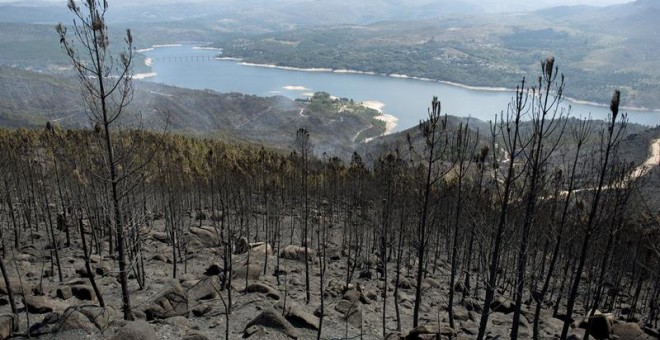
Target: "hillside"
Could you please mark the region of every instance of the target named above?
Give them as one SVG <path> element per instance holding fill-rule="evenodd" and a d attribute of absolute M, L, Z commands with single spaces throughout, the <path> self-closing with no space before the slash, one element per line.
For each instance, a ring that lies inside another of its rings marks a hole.
<path fill-rule="evenodd" d="M 318 94 L 308 102 L 299 102 L 280 96 L 266 98 L 235 93 L 222 93 L 184 89 L 145 82 L 136 82 L 136 93 L 130 107 L 131 112 L 140 114 L 141 126 L 156 130 L 162 128 L 164 116 L 169 118 L 169 129 L 175 132 L 203 136 L 209 136 L 253 143 L 262 143 L 281 148 L 289 147 L 298 128 L 303 127 L 308 129 L 319 154 L 325 152 L 347 156 L 353 151 L 354 145 L 364 139 L 382 134 L 385 128 L 382 122 L 373 118 L 378 112 L 353 103 L 347 99 L 342 100 L 331 98 L 326 94 Z M 88 127 L 89 122 L 82 103 L 76 79 L 33 72 L 12 68 L 0 67 L 0 127 L 41 127 L 49 120 L 67 128 Z M 126 124 L 134 124 L 136 117 L 128 118 Z"/>
<path fill-rule="evenodd" d="M 303 28 L 289 31 L 237 38 L 231 41 L 224 40 L 216 45 L 224 48 L 225 56 L 242 58 L 250 62 L 309 68 L 353 69 L 386 74 L 399 74 L 450 81 L 478 86 L 510 87 L 524 76 L 538 73 L 539 61 L 550 55 L 555 56 L 570 81 L 567 92 L 569 97 L 601 103 L 606 103 L 613 88 L 620 88 L 631 106 L 660 108 L 660 72 L 655 65 L 660 61 L 658 28 L 658 3 L 651 1 L 637 1 L 632 3 L 601 8 L 585 6 L 555 8 L 531 13 L 461 16 L 453 16 L 437 20 L 396 21 L 382 22 L 369 25 L 343 25 L 327 27 Z"/>

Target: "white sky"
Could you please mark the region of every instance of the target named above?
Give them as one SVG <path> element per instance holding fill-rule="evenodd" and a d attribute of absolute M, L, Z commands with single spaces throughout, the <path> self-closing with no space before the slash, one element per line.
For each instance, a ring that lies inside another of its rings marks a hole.
<path fill-rule="evenodd" d="M 635 0 L 539 0 L 537 3 L 549 6 L 570 5 L 585 4 L 589 5 L 602 6 L 621 3 L 631 2 Z M 0 0 L 0 3 L 33 3 L 36 1 L 28 0 Z M 527 3 L 529 0 L 501 0 L 500 3 L 505 4 L 514 4 Z M 134 3 L 136 0 L 110 0 L 111 3 Z M 41 1 L 66 4 L 67 0 L 41 0 Z M 200 0 L 180 0 L 176 2 L 204 2 Z"/>

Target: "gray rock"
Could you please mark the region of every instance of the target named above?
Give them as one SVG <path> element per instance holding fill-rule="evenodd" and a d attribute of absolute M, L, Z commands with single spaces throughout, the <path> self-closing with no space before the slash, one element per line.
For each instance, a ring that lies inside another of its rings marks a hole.
<path fill-rule="evenodd" d="M 250 333 L 254 326 L 260 326 L 273 329 L 281 332 L 294 339 L 298 338 L 298 335 L 296 331 L 294 326 L 281 315 L 272 309 L 269 308 L 262 311 L 256 318 L 251 321 L 245 326 L 244 333 L 247 335 L 251 335 L 254 333 Z"/>
<path fill-rule="evenodd" d="M 209 340 L 207 336 L 199 332 L 193 331 L 192 331 L 182 338 L 182 340 Z"/>
<path fill-rule="evenodd" d="M 116 333 L 110 340 L 157 340 L 156 333 L 151 325 L 144 321 L 132 321 L 134 322 L 129 322 Z"/>
<path fill-rule="evenodd" d="M 245 289 L 245 292 L 250 293 L 260 293 L 264 294 L 268 297 L 275 300 L 279 300 L 280 296 L 279 292 L 274 288 L 265 283 L 260 282 L 256 282 L 248 285 Z"/>
<path fill-rule="evenodd" d="M 222 285 L 220 281 L 219 277 L 214 275 L 215 276 L 210 276 L 201 280 L 191 287 L 187 292 L 189 300 L 192 301 L 209 300 L 214 298 L 218 296 L 218 293 L 221 289 Z"/>
<path fill-rule="evenodd" d="M 612 334 L 618 336 L 622 339 L 645 339 L 649 338 L 637 323 L 628 322 L 616 323 L 612 328 Z"/>
<path fill-rule="evenodd" d="M 292 303 L 288 303 L 284 311 L 284 315 L 287 320 L 294 326 L 298 328 L 305 328 L 314 330 L 318 330 L 320 322 L 320 318 L 314 315 L 315 314 L 310 313 L 300 306 Z M 283 307 L 282 304 L 278 304 L 279 309 Z"/>
<path fill-rule="evenodd" d="M 167 233 L 163 232 L 154 232 L 152 235 L 153 238 L 158 241 L 163 243 L 167 243 L 169 240 L 169 236 Z"/>
<path fill-rule="evenodd" d="M 61 299 L 66 300 L 72 297 L 73 296 L 72 292 L 72 288 L 69 286 L 61 286 L 56 289 L 55 295 L 56 297 Z"/>
<path fill-rule="evenodd" d="M 286 259 L 300 261 L 305 261 L 305 247 L 301 246 L 289 245 L 283 248 L 280 253 L 280 257 Z M 307 247 L 307 256 L 308 260 L 313 261 L 316 255 L 316 251 L 314 249 Z"/>
<path fill-rule="evenodd" d="M 96 296 L 92 286 L 90 285 L 76 285 L 72 287 L 71 288 L 72 295 L 81 300 L 94 301 L 96 301 Z"/>
<path fill-rule="evenodd" d="M 422 325 L 415 328 L 409 332 L 405 339 L 410 340 L 425 339 L 426 336 L 433 335 L 449 336 L 456 337 L 456 331 L 446 325 L 440 325 L 436 323 L 429 323 L 431 324 Z"/>
<path fill-rule="evenodd" d="M 194 316 L 199 317 L 203 316 L 209 313 L 213 308 L 214 307 L 210 304 L 205 303 L 203 304 L 199 304 L 195 306 L 191 310 Z"/>
<path fill-rule="evenodd" d="M 470 320 L 470 316 L 468 311 L 464 308 L 455 306 L 454 309 L 454 319 L 457 321 L 466 321 Z"/>
<path fill-rule="evenodd" d="M 262 271 L 262 267 L 258 265 L 254 264 L 250 264 L 249 266 L 244 266 L 237 268 L 233 272 L 233 276 L 235 280 L 245 280 L 247 275 L 248 280 L 258 280 L 260 276 Z"/>
<path fill-rule="evenodd" d="M 178 282 L 174 282 L 149 301 L 143 311 L 145 314 L 147 320 L 160 319 L 164 319 L 175 316 L 188 315 L 189 311 L 187 294 L 183 289 Z"/>
<path fill-rule="evenodd" d="M 66 309 L 61 315 L 58 313 L 51 313 L 45 316 L 41 322 L 35 324 L 30 327 L 30 334 L 35 336 L 53 333 L 76 331 L 89 334 L 104 330 L 108 327 L 109 321 L 109 314 L 106 309 L 98 306 L 86 305 L 88 306 L 73 306 Z"/>
<path fill-rule="evenodd" d="M 218 275 L 222 274 L 224 269 L 223 268 L 220 264 L 214 263 L 208 266 L 206 270 L 205 269 L 204 275 L 209 276 Z"/>
<path fill-rule="evenodd" d="M 44 314 L 52 312 L 53 308 L 51 302 L 44 296 L 27 296 L 24 298 L 24 302 L 29 313 L 38 314 Z"/>
<path fill-rule="evenodd" d="M 513 302 L 501 296 L 497 298 L 490 304 L 490 307 L 492 311 L 501 313 L 508 314 L 513 312 L 515 307 Z"/>
<path fill-rule="evenodd" d="M 41 322 L 38 322 L 30 326 L 29 331 L 30 336 L 38 336 L 46 334 L 54 333 L 59 329 L 60 317 L 59 313 L 48 313 Z"/>
<path fill-rule="evenodd" d="M 412 289 L 415 287 L 414 284 L 411 280 L 407 278 L 401 277 L 399 280 L 399 282 L 398 287 L 404 289 Z M 392 283 L 396 284 L 396 280 L 395 278 L 392 282 Z"/>
<path fill-rule="evenodd" d="M 9 339 L 13 334 L 14 328 L 16 324 L 17 318 L 16 314 L 4 314 L 0 316 L 0 340 Z"/>
<path fill-rule="evenodd" d="M 590 335 L 597 339 L 608 339 L 612 331 L 612 326 L 607 316 L 602 314 L 600 315 L 595 315 L 589 318 L 588 327 L 590 327 Z"/>

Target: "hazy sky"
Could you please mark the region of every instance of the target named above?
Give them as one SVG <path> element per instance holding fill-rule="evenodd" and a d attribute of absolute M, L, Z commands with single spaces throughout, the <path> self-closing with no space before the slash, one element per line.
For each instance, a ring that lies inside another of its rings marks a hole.
<path fill-rule="evenodd" d="M 630 2 L 635 0 L 541 0 L 536 2 L 549 6 L 577 4 L 586 4 L 599 6 Z M 0 3 L 34 3 L 34 0 L 0 0 Z M 500 0 L 499 2 L 503 4 L 516 4 L 525 3 L 529 0 Z M 135 3 L 135 0 L 110 0 L 111 3 Z M 66 4 L 67 0 L 41 0 L 43 1 Z M 204 2 L 201 0 L 180 0 L 176 2 Z M 166 2 L 172 2 L 174 1 L 168 0 Z"/>
<path fill-rule="evenodd" d="M 635 0 L 536 0 L 532 1 L 528 0 L 457 0 L 463 2 L 468 5 L 488 13 L 515 12 L 523 12 L 564 5 L 584 5 L 603 6 L 631 2 Z M 119 5 L 121 7 L 129 6 L 133 9 L 135 5 L 150 6 L 157 6 L 160 4 L 176 4 L 187 3 L 208 4 L 216 9 L 221 8 L 226 4 L 231 3 L 240 7 L 251 6 L 269 7 L 269 5 L 277 7 L 277 4 L 298 2 L 317 1 L 322 1 L 326 2 L 334 0 L 252 0 L 248 1 L 242 0 L 141 0 L 137 1 L 133 0 L 108 0 L 111 6 Z M 17 3 L 35 6 L 45 2 L 54 5 L 61 4 L 62 8 L 65 8 L 67 0 L 0 0 L 0 3 Z M 427 2 L 442 3 L 442 0 L 398 0 L 399 5 L 405 6 L 413 4 L 416 6 Z M 375 3 L 382 3 L 383 0 L 371 0 Z M 357 0 L 364 2 L 365 6 L 370 0 Z M 350 3 L 350 0 L 343 0 L 343 3 Z"/>

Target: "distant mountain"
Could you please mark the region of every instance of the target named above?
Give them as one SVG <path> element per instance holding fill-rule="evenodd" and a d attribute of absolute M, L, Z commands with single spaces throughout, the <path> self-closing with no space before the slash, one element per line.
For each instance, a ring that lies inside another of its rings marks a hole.
<path fill-rule="evenodd" d="M 368 25 L 339 25 L 296 29 L 264 34 L 239 36 L 233 39 L 224 38 L 215 45 L 224 48 L 225 55 L 245 59 L 250 62 L 307 68 L 353 69 L 386 74 L 398 74 L 456 82 L 476 86 L 513 87 L 524 77 L 536 77 L 539 71 L 539 63 L 550 55 L 554 56 L 568 81 L 565 94 L 573 98 L 607 104 L 613 90 L 617 88 L 622 91 L 628 105 L 656 109 L 660 108 L 660 70 L 657 66 L 660 62 L 660 2 L 653 0 L 639 0 L 631 3 L 603 7 L 587 6 L 557 7 L 530 13 L 462 16 L 448 16 L 441 20 L 433 19 L 380 22 Z"/>

